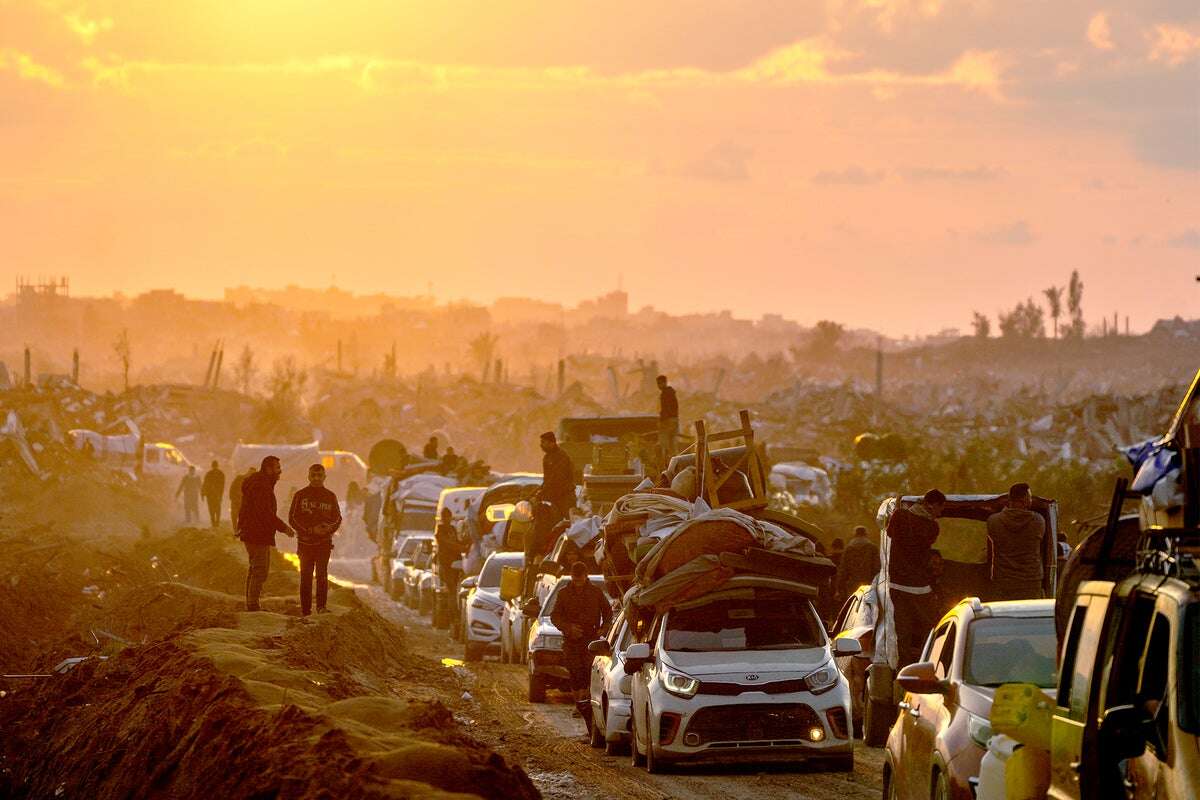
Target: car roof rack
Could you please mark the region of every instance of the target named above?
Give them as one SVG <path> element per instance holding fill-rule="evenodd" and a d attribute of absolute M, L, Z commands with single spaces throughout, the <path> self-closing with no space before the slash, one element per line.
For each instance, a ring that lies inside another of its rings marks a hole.
<path fill-rule="evenodd" d="M 1154 527 L 1143 532 L 1137 551 L 1138 572 L 1176 578 L 1200 586 L 1200 529 L 1168 529 Z"/>

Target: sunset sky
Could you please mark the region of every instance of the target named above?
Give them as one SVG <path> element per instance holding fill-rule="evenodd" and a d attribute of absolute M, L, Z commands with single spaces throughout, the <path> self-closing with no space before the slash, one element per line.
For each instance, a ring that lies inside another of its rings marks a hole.
<path fill-rule="evenodd" d="M 519 294 L 573 303 L 624 283 L 633 303 L 681 313 L 729 308 L 744 317 L 776 312 L 806 322 L 829 318 L 898 335 L 969 326 L 972 310 L 993 314 L 1081 270 L 1089 323 L 1118 310 L 1142 330 L 1160 316 L 1200 314 L 1200 4 L 1193 0 L 858 0 L 20 0 L 0 0 L 0 274 L 6 292 L 17 275 L 69 274 L 75 295 L 167 287 L 214 298 L 230 285 L 338 287 L 479 301 Z"/>

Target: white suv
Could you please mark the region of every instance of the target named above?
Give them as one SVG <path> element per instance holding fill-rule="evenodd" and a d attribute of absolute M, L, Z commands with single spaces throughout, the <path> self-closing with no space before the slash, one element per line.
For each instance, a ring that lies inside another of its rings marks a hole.
<path fill-rule="evenodd" d="M 832 645 L 810 600 L 816 596 L 811 587 L 786 580 L 743 574 L 732 578 L 717 591 L 658 614 L 653 621 L 649 641 L 631 644 L 625 651 L 625 670 L 633 676 L 631 742 L 632 762 L 654 773 L 667 763 L 687 761 L 802 760 L 823 761 L 835 770 L 853 769 L 850 692 L 834 661 L 834 657 L 859 651 L 859 642 L 843 639 Z"/>
<path fill-rule="evenodd" d="M 500 624 L 504 606 L 499 596 L 502 568 L 509 567 L 520 569 L 525 561 L 522 552 L 497 552 L 490 555 L 484 563 L 479 575 L 468 578 L 462 584 L 469 589 L 465 599 L 464 656 L 465 661 L 478 661 L 486 652 L 498 652 L 500 641 Z"/>

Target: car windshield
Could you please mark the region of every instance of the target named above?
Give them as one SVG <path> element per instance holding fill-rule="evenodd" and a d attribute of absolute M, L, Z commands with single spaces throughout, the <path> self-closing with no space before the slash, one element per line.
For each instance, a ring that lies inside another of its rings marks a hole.
<path fill-rule="evenodd" d="M 755 590 L 753 596 L 721 599 L 696 607 L 674 610 L 668 615 L 665 643 L 667 650 L 681 652 L 713 652 L 796 649 L 823 646 L 825 642 L 823 628 L 807 598 L 797 593 L 785 591 Z"/>
<path fill-rule="evenodd" d="M 496 558 L 489 558 L 484 565 L 479 578 L 478 586 L 486 588 L 499 588 L 501 578 L 502 568 L 506 566 L 518 568 L 521 566 L 521 561 L 516 559 L 510 560 L 504 560 Z"/>
<path fill-rule="evenodd" d="M 410 537 L 405 539 L 398 552 L 398 558 L 403 559 L 414 557 L 422 541 L 419 537 Z"/>
<path fill-rule="evenodd" d="M 1043 688 L 1056 687 L 1056 664 L 1057 642 L 1053 616 L 1020 617 L 1001 617 L 977 619 L 969 626 L 963 673 L 965 683 L 978 686 L 995 687 L 1005 683 L 1031 683 Z"/>
<path fill-rule="evenodd" d="M 433 510 L 421 509 L 417 510 L 405 510 L 400 514 L 398 526 L 399 530 L 412 531 L 434 531 L 436 524 L 436 518 Z"/>

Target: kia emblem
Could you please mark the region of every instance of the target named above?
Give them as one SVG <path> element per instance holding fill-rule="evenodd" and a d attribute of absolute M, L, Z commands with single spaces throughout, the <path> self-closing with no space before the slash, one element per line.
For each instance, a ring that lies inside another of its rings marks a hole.
<path fill-rule="evenodd" d="M 747 681 L 755 681 L 759 680 L 760 675 L 754 674 L 747 674 L 745 677 Z"/>

